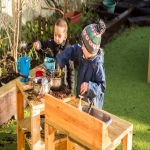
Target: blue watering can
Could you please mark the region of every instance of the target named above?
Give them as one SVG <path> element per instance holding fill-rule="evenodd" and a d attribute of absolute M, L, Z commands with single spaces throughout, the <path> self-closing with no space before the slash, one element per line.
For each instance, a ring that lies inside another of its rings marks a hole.
<path fill-rule="evenodd" d="M 21 76 L 20 81 L 23 82 L 28 82 L 29 80 L 30 79 L 26 76 L 29 76 L 30 70 L 30 57 L 28 56 L 23 56 L 21 57 L 17 60 L 16 67 L 18 73 L 23 75 L 25 76 Z"/>

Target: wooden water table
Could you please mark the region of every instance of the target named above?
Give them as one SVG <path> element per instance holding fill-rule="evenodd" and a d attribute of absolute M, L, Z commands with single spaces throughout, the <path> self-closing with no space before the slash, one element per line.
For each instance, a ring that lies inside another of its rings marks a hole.
<path fill-rule="evenodd" d="M 111 150 L 115 149 L 122 141 L 122 149 L 125 150 L 132 150 L 132 134 L 133 126 L 132 124 L 105 111 L 101 110 L 99 110 L 112 117 L 112 122 L 107 127 L 105 123 L 86 113 L 76 108 L 80 100 L 75 98 L 67 103 L 65 103 L 52 96 L 47 94 L 45 98 L 45 144 L 46 150 L 54 150 L 54 133 L 55 129 L 57 129 L 63 132 L 74 141 L 83 145 L 92 150 Z M 67 150 L 71 150 L 70 148 L 71 143 L 70 140 L 67 140 Z M 82 106 L 85 105 L 90 105 L 83 101 L 82 102 Z"/>
<path fill-rule="evenodd" d="M 55 150 L 54 131 L 58 130 L 64 133 L 68 136 L 66 149 L 63 148 L 58 150 L 73 150 L 72 146 L 73 142 L 77 142 L 92 150 L 114 150 L 122 141 L 122 150 L 132 150 L 132 135 L 133 125 L 126 121 L 103 110 L 99 110 L 112 117 L 112 122 L 107 126 L 103 121 L 99 120 L 92 116 L 76 108 L 80 100 L 73 96 L 63 99 L 58 99 L 48 94 L 45 97 L 45 102 L 38 102 L 35 96 L 33 100 L 28 99 L 28 93 L 22 89 L 26 83 L 20 81 L 19 77 L 16 81 L 16 92 L 17 118 L 17 150 L 25 150 L 25 138 L 31 150 Z M 40 115 L 45 113 L 45 140 L 42 140 L 40 133 Z M 30 110 L 30 117 L 24 118 L 24 100 L 26 100 L 29 106 Z M 37 68 L 36 68 L 31 71 L 31 76 L 33 76 Z M 88 105 L 86 102 L 82 101 L 82 105 Z M 29 131 L 31 133 L 31 137 L 27 137 Z M 71 138 L 75 141 L 70 141 Z M 81 148 L 80 150 L 85 150 Z"/>

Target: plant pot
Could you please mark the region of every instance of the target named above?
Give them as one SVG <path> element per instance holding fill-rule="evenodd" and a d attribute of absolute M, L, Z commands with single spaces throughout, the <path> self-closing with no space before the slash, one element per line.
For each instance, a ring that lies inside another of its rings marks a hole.
<path fill-rule="evenodd" d="M 114 13 L 115 10 L 116 2 L 115 0 L 103 0 L 103 4 L 108 10 L 108 12 Z"/>
<path fill-rule="evenodd" d="M 73 11 L 66 14 L 67 19 L 69 19 L 69 21 L 71 24 L 75 24 L 79 22 L 81 17 L 82 13 L 77 11 Z"/>

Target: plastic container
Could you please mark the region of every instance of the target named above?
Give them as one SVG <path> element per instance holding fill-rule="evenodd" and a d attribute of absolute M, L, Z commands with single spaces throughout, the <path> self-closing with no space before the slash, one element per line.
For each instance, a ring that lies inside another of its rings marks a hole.
<path fill-rule="evenodd" d="M 56 62 L 54 58 L 52 58 L 46 57 L 44 60 L 44 66 L 49 70 L 55 70 L 55 66 Z"/>
<path fill-rule="evenodd" d="M 115 8 L 116 4 L 117 3 L 113 0 L 104 0 L 103 3 L 103 4 L 108 10 L 108 12 L 110 12 L 114 13 Z"/>

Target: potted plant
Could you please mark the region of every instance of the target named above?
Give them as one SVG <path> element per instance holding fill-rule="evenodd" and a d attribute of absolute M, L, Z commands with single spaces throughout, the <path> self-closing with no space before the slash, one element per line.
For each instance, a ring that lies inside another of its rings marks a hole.
<path fill-rule="evenodd" d="M 82 13 L 77 11 L 72 11 L 68 13 L 65 14 L 67 15 L 65 15 L 67 19 L 68 19 L 71 24 L 75 24 L 79 22 L 81 17 Z"/>

